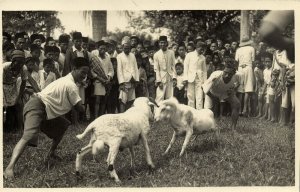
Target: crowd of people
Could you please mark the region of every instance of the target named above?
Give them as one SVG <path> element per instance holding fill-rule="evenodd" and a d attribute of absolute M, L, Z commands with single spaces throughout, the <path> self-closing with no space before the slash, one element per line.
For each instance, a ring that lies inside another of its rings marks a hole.
<path fill-rule="evenodd" d="M 255 116 L 264 118 L 271 121 L 286 124 L 290 121 L 288 117 L 294 117 L 294 64 L 289 61 L 285 50 L 275 50 L 261 41 L 255 49 L 251 40 L 245 38 L 240 42 L 224 42 L 219 39 L 188 38 L 185 42 L 168 42 L 167 36 L 161 36 L 156 43 L 146 40 L 142 41 L 136 36 L 124 37 L 120 43 L 106 37 L 94 44 L 79 32 L 74 32 L 71 39 L 69 35 L 63 33 L 56 42 L 51 36 L 46 38 L 40 34 L 33 34 L 29 37 L 26 32 L 16 33 L 13 37 L 4 31 L 3 36 L 3 95 L 5 119 L 4 130 L 9 132 L 23 127 L 22 111 L 24 106 L 31 96 L 39 92 L 53 82 L 71 72 L 74 58 L 83 57 L 89 62 L 90 70 L 84 83 L 79 86 L 79 92 L 85 109 L 85 113 L 79 113 L 73 109 L 67 116 L 75 126 L 81 121 L 92 120 L 106 113 L 116 113 L 123 112 L 130 107 L 134 99 L 141 96 L 149 96 L 155 98 L 157 103 L 173 96 L 177 98 L 180 103 L 189 105 L 197 109 L 208 108 L 213 108 L 215 115 L 227 115 L 231 110 L 225 99 L 229 96 L 227 88 L 223 85 L 212 93 L 203 91 L 203 84 L 207 81 L 215 82 L 224 73 L 229 72 L 234 86 L 228 85 L 240 102 L 235 102 L 231 108 L 238 108 L 239 116 Z M 219 75 L 217 71 L 223 71 Z"/>

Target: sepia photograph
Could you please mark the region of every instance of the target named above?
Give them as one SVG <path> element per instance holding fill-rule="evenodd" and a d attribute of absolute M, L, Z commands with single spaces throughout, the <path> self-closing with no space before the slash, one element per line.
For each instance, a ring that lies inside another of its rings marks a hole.
<path fill-rule="evenodd" d="M 179 9 L 101 10 L 82 9 L 76 10 L 2 10 L 2 134 L 3 188 L 123 188 L 200 187 L 293 187 L 298 184 L 295 153 L 295 10 L 251 9 Z"/>

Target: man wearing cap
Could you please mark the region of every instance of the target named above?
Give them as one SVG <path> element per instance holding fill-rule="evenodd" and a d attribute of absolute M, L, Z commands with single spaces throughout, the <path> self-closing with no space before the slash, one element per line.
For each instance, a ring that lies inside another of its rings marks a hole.
<path fill-rule="evenodd" d="M 15 147 L 9 164 L 4 172 L 4 178 L 14 178 L 14 167 L 27 145 L 33 146 L 37 146 L 39 132 L 43 132 L 50 138 L 53 140 L 52 145 L 48 154 L 48 158 L 57 159 L 62 159 L 55 154 L 55 151 L 63 136 L 70 122 L 63 117 L 63 115 L 70 111 L 73 106 L 79 111 L 84 111 L 79 94 L 78 85 L 82 84 L 86 79 L 89 68 L 89 62 L 84 58 L 75 58 L 72 71 L 64 77 L 61 78 L 48 85 L 45 89 L 33 96 L 26 104 L 24 108 L 24 131 L 22 137 Z"/>
<path fill-rule="evenodd" d="M 231 60 L 231 61 L 227 63 L 224 70 L 222 71 L 216 71 L 212 73 L 202 86 L 203 90 L 206 95 L 205 94 L 205 99 L 204 108 L 212 109 L 214 104 L 221 101 L 225 101 L 229 102 L 232 111 L 231 115 L 232 119 L 232 124 L 231 126 L 232 130 L 235 130 L 237 122 L 239 115 L 240 103 L 237 97 L 236 96 L 235 91 L 238 86 L 239 85 L 237 76 L 235 75 L 236 71 L 233 60 Z"/>
<path fill-rule="evenodd" d="M 157 87 L 156 96 L 156 102 L 159 103 L 166 99 L 171 98 L 173 95 L 173 86 L 176 86 L 176 81 L 175 60 L 175 56 L 173 51 L 167 49 L 168 44 L 167 37 L 165 36 L 160 36 L 159 38 L 159 42 L 160 50 L 155 53 L 153 58 L 154 62 L 154 70 L 156 73 L 156 83 Z"/>
<path fill-rule="evenodd" d="M 242 81 L 244 82 L 244 86 L 243 89 L 245 93 L 244 98 L 244 102 L 243 115 L 244 115 L 248 116 L 251 111 L 250 106 L 250 97 L 251 97 L 254 90 L 255 80 L 254 72 L 253 70 L 252 63 L 254 62 L 255 58 L 255 51 L 253 47 L 251 46 L 252 42 L 248 37 L 243 37 L 238 49 L 237 50 L 235 55 L 235 59 L 239 64 L 238 70 L 242 75 Z"/>
<path fill-rule="evenodd" d="M 25 65 L 25 55 L 23 51 L 19 50 L 14 50 L 11 54 L 11 62 L 7 62 L 3 64 L 3 102 L 4 112 L 6 112 L 6 116 L 7 118 L 4 124 L 4 131 L 11 131 L 14 129 L 20 128 L 21 125 L 16 118 L 18 115 L 19 109 L 18 102 L 20 97 L 23 93 L 25 89 L 26 82 L 28 79 L 28 73 L 27 69 Z M 19 88 L 17 79 L 21 76 L 21 84 Z"/>
<path fill-rule="evenodd" d="M 120 101 L 120 111 L 121 113 L 128 109 L 135 98 L 136 98 L 135 93 L 135 87 L 137 83 L 139 80 L 139 75 L 136 58 L 135 58 L 134 54 L 130 52 L 131 48 L 130 44 L 130 40 L 126 37 L 124 37 L 122 41 L 123 48 L 123 52 L 118 55 L 117 58 L 117 75 L 120 87 L 120 93 L 119 97 Z"/>
<path fill-rule="evenodd" d="M 196 50 L 187 54 L 185 59 L 184 62 L 184 84 L 187 84 L 187 91 L 188 105 L 194 108 L 198 109 L 202 109 L 203 107 L 203 92 L 201 88 L 202 84 L 206 81 L 207 77 L 207 73 L 205 57 L 203 54 L 206 46 L 204 42 L 198 41 L 196 45 Z"/>
<path fill-rule="evenodd" d="M 94 91 L 93 96 L 94 94 L 96 98 L 95 105 L 95 118 L 96 118 L 105 113 L 105 105 L 107 101 L 107 97 L 105 97 L 109 94 L 110 88 L 110 84 L 112 79 L 114 75 L 114 70 L 111 61 L 110 56 L 106 53 L 107 47 L 107 43 L 106 43 L 102 40 L 98 42 L 98 48 L 99 54 L 92 57 L 91 60 L 91 70 L 92 76 L 94 80 L 93 84 L 94 86 Z"/>

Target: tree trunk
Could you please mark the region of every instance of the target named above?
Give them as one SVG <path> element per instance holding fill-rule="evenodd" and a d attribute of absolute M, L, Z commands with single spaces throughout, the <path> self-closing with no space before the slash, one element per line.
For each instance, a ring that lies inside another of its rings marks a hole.
<path fill-rule="evenodd" d="M 107 11 L 92 11 L 92 25 L 93 37 L 92 37 L 94 41 L 98 41 L 102 39 L 101 38 L 107 35 Z"/>
<path fill-rule="evenodd" d="M 250 36 L 250 31 L 249 14 L 249 10 L 241 10 L 241 14 L 240 31 L 240 40 L 242 40 L 244 38 L 250 38 L 248 39 L 252 38 Z"/>

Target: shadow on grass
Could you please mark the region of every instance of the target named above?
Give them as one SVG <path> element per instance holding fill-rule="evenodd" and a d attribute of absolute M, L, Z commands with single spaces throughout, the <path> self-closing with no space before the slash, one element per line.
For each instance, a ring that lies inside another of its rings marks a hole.
<path fill-rule="evenodd" d="M 220 140 L 219 141 L 217 140 L 204 140 L 201 145 L 194 145 L 191 147 L 191 151 L 199 153 L 203 153 L 216 150 L 220 148 L 222 148 L 226 145 Z"/>
<path fill-rule="evenodd" d="M 244 126 L 237 128 L 237 129 L 236 131 L 241 134 L 250 134 L 255 135 L 259 133 L 259 129 L 256 127 L 249 127 L 244 125 Z"/>

